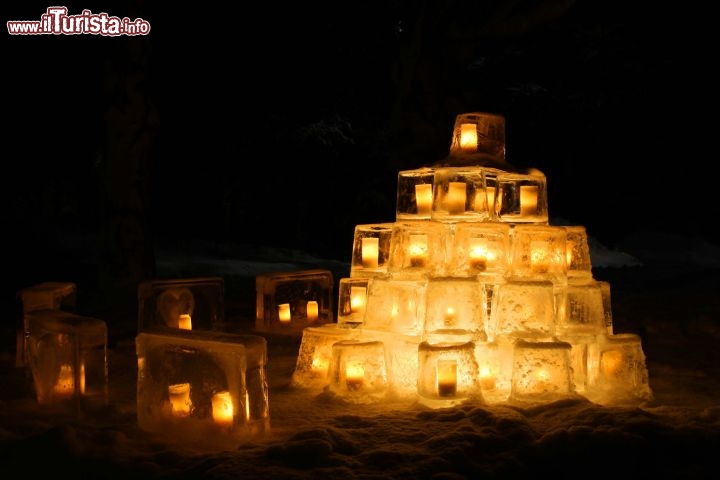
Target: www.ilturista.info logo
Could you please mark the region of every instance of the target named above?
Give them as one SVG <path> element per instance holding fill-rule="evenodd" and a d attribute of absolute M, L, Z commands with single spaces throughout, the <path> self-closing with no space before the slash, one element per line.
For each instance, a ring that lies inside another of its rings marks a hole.
<path fill-rule="evenodd" d="M 39 21 L 7 21 L 8 33 L 12 35 L 33 35 L 64 34 L 68 35 L 87 34 L 110 36 L 126 35 L 131 36 L 148 34 L 150 30 L 150 23 L 140 18 L 133 20 L 111 16 L 106 13 L 93 14 L 89 9 L 84 9 L 80 15 L 67 15 L 67 7 L 48 7 Z"/>

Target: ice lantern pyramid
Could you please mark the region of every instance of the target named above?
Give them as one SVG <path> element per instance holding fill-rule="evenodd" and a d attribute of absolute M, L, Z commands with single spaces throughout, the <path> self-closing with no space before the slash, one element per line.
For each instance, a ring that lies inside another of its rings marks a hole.
<path fill-rule="evenodd" d="M 340 279 L 337 323 L 304 328 L 292 383 L 295 388 L 328 390 L 351 403 L 396 400 L 416 400 L 435 409 L 465 402 L 528 404 L 583 397 L 599 404 L 637 404 L 653 399 L 639 335 L 628 333 L 613 333 L 609 283 L 593 278 L 587 234 L 583 226 L 552 226 L 549 222 L 545 174 L 535 169 L 517 169 L 505 161 L 505 117 L 482 112 L 457 115 L 449 155 L 436 165 L 398 172 L 396 222 L 356 225 L 349 277 Z"/>

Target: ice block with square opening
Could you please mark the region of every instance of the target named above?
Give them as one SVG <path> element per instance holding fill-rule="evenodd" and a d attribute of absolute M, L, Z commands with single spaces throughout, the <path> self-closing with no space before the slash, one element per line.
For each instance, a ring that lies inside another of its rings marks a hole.
<path fill-rule="evenodd" d="M 275 272 L 263 274 L 256 276 L 256 330 L 262 332 L 301 334 L 304 328 L 334 322 L 333 303 L 333 294 L 334 288 L 332 271 L 323 269 L 313 269 L 284 272 Z"/>
<path fill-rule="evenodd" d="M 355 226 L 350 275 L 352 277 L 368 277 L 385 274 L 387 269 L 390 252 L 390 242 L 392 234 L 392 223 L 379 223 L 377 224 L 363 224 Z"/>
<path fill-rule="evenodd" d="M 108 380 L 107 329 L 105 321 L 95 318 L 57 310 L 37 310 L 28 313 L 27 361 L 32 375 L 38 404 L 46 404 L 73 403 L 81 412 L 106 405 L 109 401 Z"/>
<path fill-rule="evenodd" d="M 168 331 L 140 332 L 135 339 L 138 367 L 137 390 L 137 416 L 140 429 L 164 433 L 177 438 L 209 444 L 233 442 L 260 434 L 269 430 L 270 420 L 267 372 L 267 344 L 264 337 L 223 332 L 204 331 L 166 330 Z"/>
<path fill-rule="evenodd" d="M 400 171 L 398 175 L 397 186 L 396 220 L 400 221 L 405 220 L 426 220 L 431 218 L 433 196 L 434 168 L 426 167 L 410 170 Z"/>
<path fill-rule="evenodd" d="M 157 279 L 141 282 L 138 288 L 138 324 L 139 331 L 151 329 L 210 330 L 216 329 L 224 323 L 224 281 L 222 277 L 196 277 L 177 279 Z"/>

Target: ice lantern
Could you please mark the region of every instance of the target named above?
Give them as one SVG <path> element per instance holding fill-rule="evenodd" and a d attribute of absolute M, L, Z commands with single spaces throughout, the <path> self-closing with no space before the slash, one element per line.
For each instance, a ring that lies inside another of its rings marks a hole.
<path fill-rule="evenodd" d="M 358 232 L 367 227 L 358 224 L 353 249 L 351 276 L 341 284 L 338 323 L 304 329 L 293 381 L 295 386 L 332 389 L 357 401 L 369 371 L 384 371 L 372 400 L 392 398 L 417 401 L 434 408 L 466 402 L 485 403 L 541 403 L 584 395 L 592 401 L 609 404 L 647 401 L 651 397 L 639 338 L 613 334 L 609 284 L 593 279 L 587 234 L 582 226 L 555 226 L 549 224 L 546 177 L 537 169 L 517 169 L 505 161 L 505 121 L 503 116 L 479 112 L 457 115 L 449 155 L 434 165 L 398 172 L 396 222 L 379 224 L 385 233 L 391 229 L 388 257 L 380 255 L 387 268 L 380 268 L 359 254 Z M 365 313 L 345 317 L 353 281 L 365 295 Z"/>
<path fill-rule="evenodd" d="M 147 431 L 163 433 L 191 443 L 196 441 L 206 445 L 231 446 L 238 442 L 270 430 L 270 420 L 267 375 L 267 355 L 266 340 L 260 336 L 211 331 L 166 330 L 140 332 L 136 338 L 136 348 L 138 367 L 137 390 L 137 415 L 140 428 Z"/>
<path fill-rule="evenodd" d="M 138 288 L 138 300 L 139 310 L 138 315 L 139 331 L 154 329 L 207 330 L 214 330 L 224 323 L 224 280 L 220 277 L 195 277 L 180 279 L 157 279 L 141 282 Z"/>
<path fill-rule="evenodd" d="M 108 395 L 107 327 L 104 321 L 99 319 L 57 310 L 37 310 L 28 313 L 27 360 L 33 379 L 38 403 L 46 405 L 53 404 L 72 404 L 77 407 L 79 414 L 108 404 Z"/>
<path fill-rule="evenodd" d="M 256 320 L 255 329 L 259 332 L 299 335 L 305 327 L 316 326 L 333 322 L 334 318 L 332 297 L 333 291 L 333 275 L 329 270 L 317 269 L 288 272 L 276 272 L 263 274 L 256 276 Z"/>

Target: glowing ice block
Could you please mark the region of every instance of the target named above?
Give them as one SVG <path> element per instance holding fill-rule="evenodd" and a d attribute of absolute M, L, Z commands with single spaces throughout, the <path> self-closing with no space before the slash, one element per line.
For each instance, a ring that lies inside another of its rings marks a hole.
<path fill-rule="evenodd" d="M 338 324 L 327 324 L 316 327 L 308 327 L 304 329 L 295 368 L 291 381 L 292 386 L 300 388 L 309 388 L 324 387 L 327 383 L 328 370 L 332 356 L 332 345 L 339 341 L 357 338 L 359 330 L 339 328 Z"/>
<path fill-rule="evenodd" d="M 167 330 L 162 332 L 140 332 L 135 339 L 138 366 L 137 389 L 137 417 L 139 426 L 142 430 L 165 433 L 175 438 L 212 445 L 216 443 L 230 443 L 249 438 L 270 430 L 270 418 L 267 373 L 267 341 L 260 336 L 208 331 Z"/>
<path fill-rule="evenodd" d="M 139 307 L 138 318 L 138 331 L 153 329 L 214 330 L 224 322 L 224 281 L 222 277 L 196 277 L 181 279 L 159 279 L 142 282 L 138 288 L 138 303 Z"/>
<path fill-rule="evenodd" d="M 534 341 L 518 340 L 514 346 L 513 363 L 511 381 L 510 401 L 519 403 L 530 402 L 547 402 L 576 397 L 570 355 L 571 345 L 566 342 L 554 341 Z"/>
<path fill-rule="evenodd" d="M 82 411 L 107 405 L 108 399 L 107 325 L 103 320 L 58 310 L 37 310 L 28 313 L 27 363 L 31 371 L 38 403 L 43 404 L 72 403 Z"/>
<path fill-rule="evenodd" d="M 587 397 L 594 402 L 605 405 L 635 405 L 652 400 L 654 396 L 650 386 L 645 354 L 642 348 L 640 335 L 631 333 L 621 333 L 600 336 L 597 342 L 588 346 L 587 387 Z"/>
<path fill-rule="evenodd" d="M 304 328 L 334 322 L 333 303 L 333 295 L 334 285 L 332 272 L 324 269 L 314 269 L 285 272 L 278 272 L 263 274 L 256 276 L 256 330 L 262 332 L 278 333 L 301 334 Z"/>

